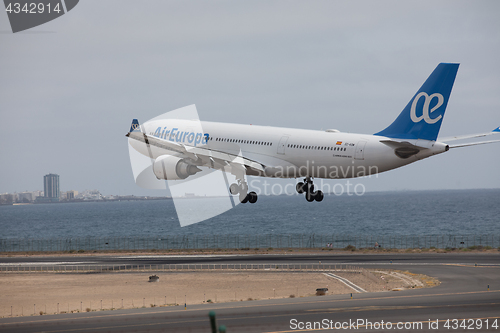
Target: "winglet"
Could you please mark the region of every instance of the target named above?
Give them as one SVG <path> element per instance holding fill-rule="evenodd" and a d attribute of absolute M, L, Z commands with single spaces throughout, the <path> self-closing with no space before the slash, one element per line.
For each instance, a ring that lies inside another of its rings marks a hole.
<path fill-rule="evenodd" d="M 491 132 L 500 132 L 500 127 L 498 127 Z"/>
<path fill-rule="evenodd" d="M 140 131 L 140 127 L 139 123 L 137 119 L 133 119 L 130 130 L 129 131 L 129 132 Z"/>

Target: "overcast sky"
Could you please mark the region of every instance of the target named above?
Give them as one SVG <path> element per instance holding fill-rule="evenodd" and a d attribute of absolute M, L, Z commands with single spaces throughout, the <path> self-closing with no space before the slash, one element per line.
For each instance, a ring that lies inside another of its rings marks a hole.
<path fill-rule="evenodd" d="M 0 111 L 2 115 L 0 193 L 43 189 L 43 175 L 54 172 L 60 175 L 61 190 L 99 189 L 104 194 L 140 194 L 163 195 L 157 191 L 141 189 L 135 185 L 129 160 L 126 135 L 132 119 L 146 120 L 168 111 L 196 103 L 201 120 L 315 129 L 337 128 L 341 131 L 372 134 L 383 129 L 393 121 L 439 62 L 457 62 L 461 64 L 439 136 L 487 132 L 500 125 L 500 1 L 168 1 L 84 0 L 63 17 L 24 32 L 12 34 L 6 13 L 0 13 Z M 457 149 L 366 180 L 366 190 L 500 188 L 500 144 Z"/>

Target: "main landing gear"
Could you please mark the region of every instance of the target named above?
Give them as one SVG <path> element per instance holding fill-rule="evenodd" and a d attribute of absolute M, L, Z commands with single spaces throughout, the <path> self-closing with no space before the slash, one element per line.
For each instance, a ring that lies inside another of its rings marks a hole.
<path fill-rule="evenodd" d="M 256 193 L 252 191 L 248 193 L 248 186 L 245 181 L 238 180 L 238 184 L 234 183 L 230 185 L 229 189 L 230 193 L 234 195 L 238 194 L 240 202 L 243 203 L 249 202 L 253 204 L 257 202 L 258 197 Z"/>
<path fill-rule="evenodd" d="M 310 177 L 304 178 L 304 182 L 300 182 L 296 184 L 296 191 L 300 194 L 305 193 L 305 197 L 308 202 L 312 202 L 315 201 L 320 202 L 323 200 L 324 196 L 323 192 L 320 190 L 314 191 L 314 186 L 313 182 Z"/>

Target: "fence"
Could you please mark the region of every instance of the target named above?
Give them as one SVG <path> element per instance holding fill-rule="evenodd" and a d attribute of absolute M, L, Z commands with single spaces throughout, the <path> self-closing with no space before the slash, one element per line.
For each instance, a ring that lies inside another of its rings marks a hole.
<path fill-rule="evenodd" d="M 330 271 L 352 273 L 360 273 L 364 270 L 360 267 L 343 264 L 323 264 L 320 263 L 316 264 L 158 264 L 136 265 L 34 265 L 36 264 L 26 265 L 19 264 L 4 266 L 0 266 L 0 272 L 41 272 L 45 273 L 50 272 L 62 272 L 77 273 L 94 272 L 143 271 L 167 271 L 172 272 L 209 271 L 267 271 L 272 272 L 295 271 Z"/>
<path fill-rule="evenodd" d="M 280 249 L 289 248 L 323 248 L 328 246 L 334 248 L 344 248 L 349 245 L 359 248 L 373 248 L 377 242 L 382 248 L 391 249 L 428 248 L 465 248 L 473 246 L 491 247 L 496 248 L 500 247 L 500 235 L 389 235 L 375 236 L 309 234 L 292 234 L 288 235 L 270 234 L 268 235 L 179 235 L 143 238 L 144 237 L 81 238 L 55 239 L 0 239 L 0 252 L 38 252 L 59 251 L 144 250 L 175 250 L 198 249 L 249 249 L 276 248 Z"/>

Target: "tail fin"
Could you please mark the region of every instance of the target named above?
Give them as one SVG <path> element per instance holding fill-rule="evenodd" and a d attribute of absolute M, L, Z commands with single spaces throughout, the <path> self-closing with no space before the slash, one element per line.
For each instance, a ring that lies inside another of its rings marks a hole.
<path fill-rule="evenodd" d="M 393 123 L 385 129 L 375 134 L 376 135 L 404 139 L 421 139 L 435 141 L 438 135 L 452 88 L 455 80 L 459 64 L 440 63 L 436 68 L 404 109 Z"/>
<path fill-rule="evenodd" d="M 139 123 L 137 119 L 133 119 L 130 130 L 128 131 L 131 132 L 136 131 L 140 131 L 140 127 Z"/>

